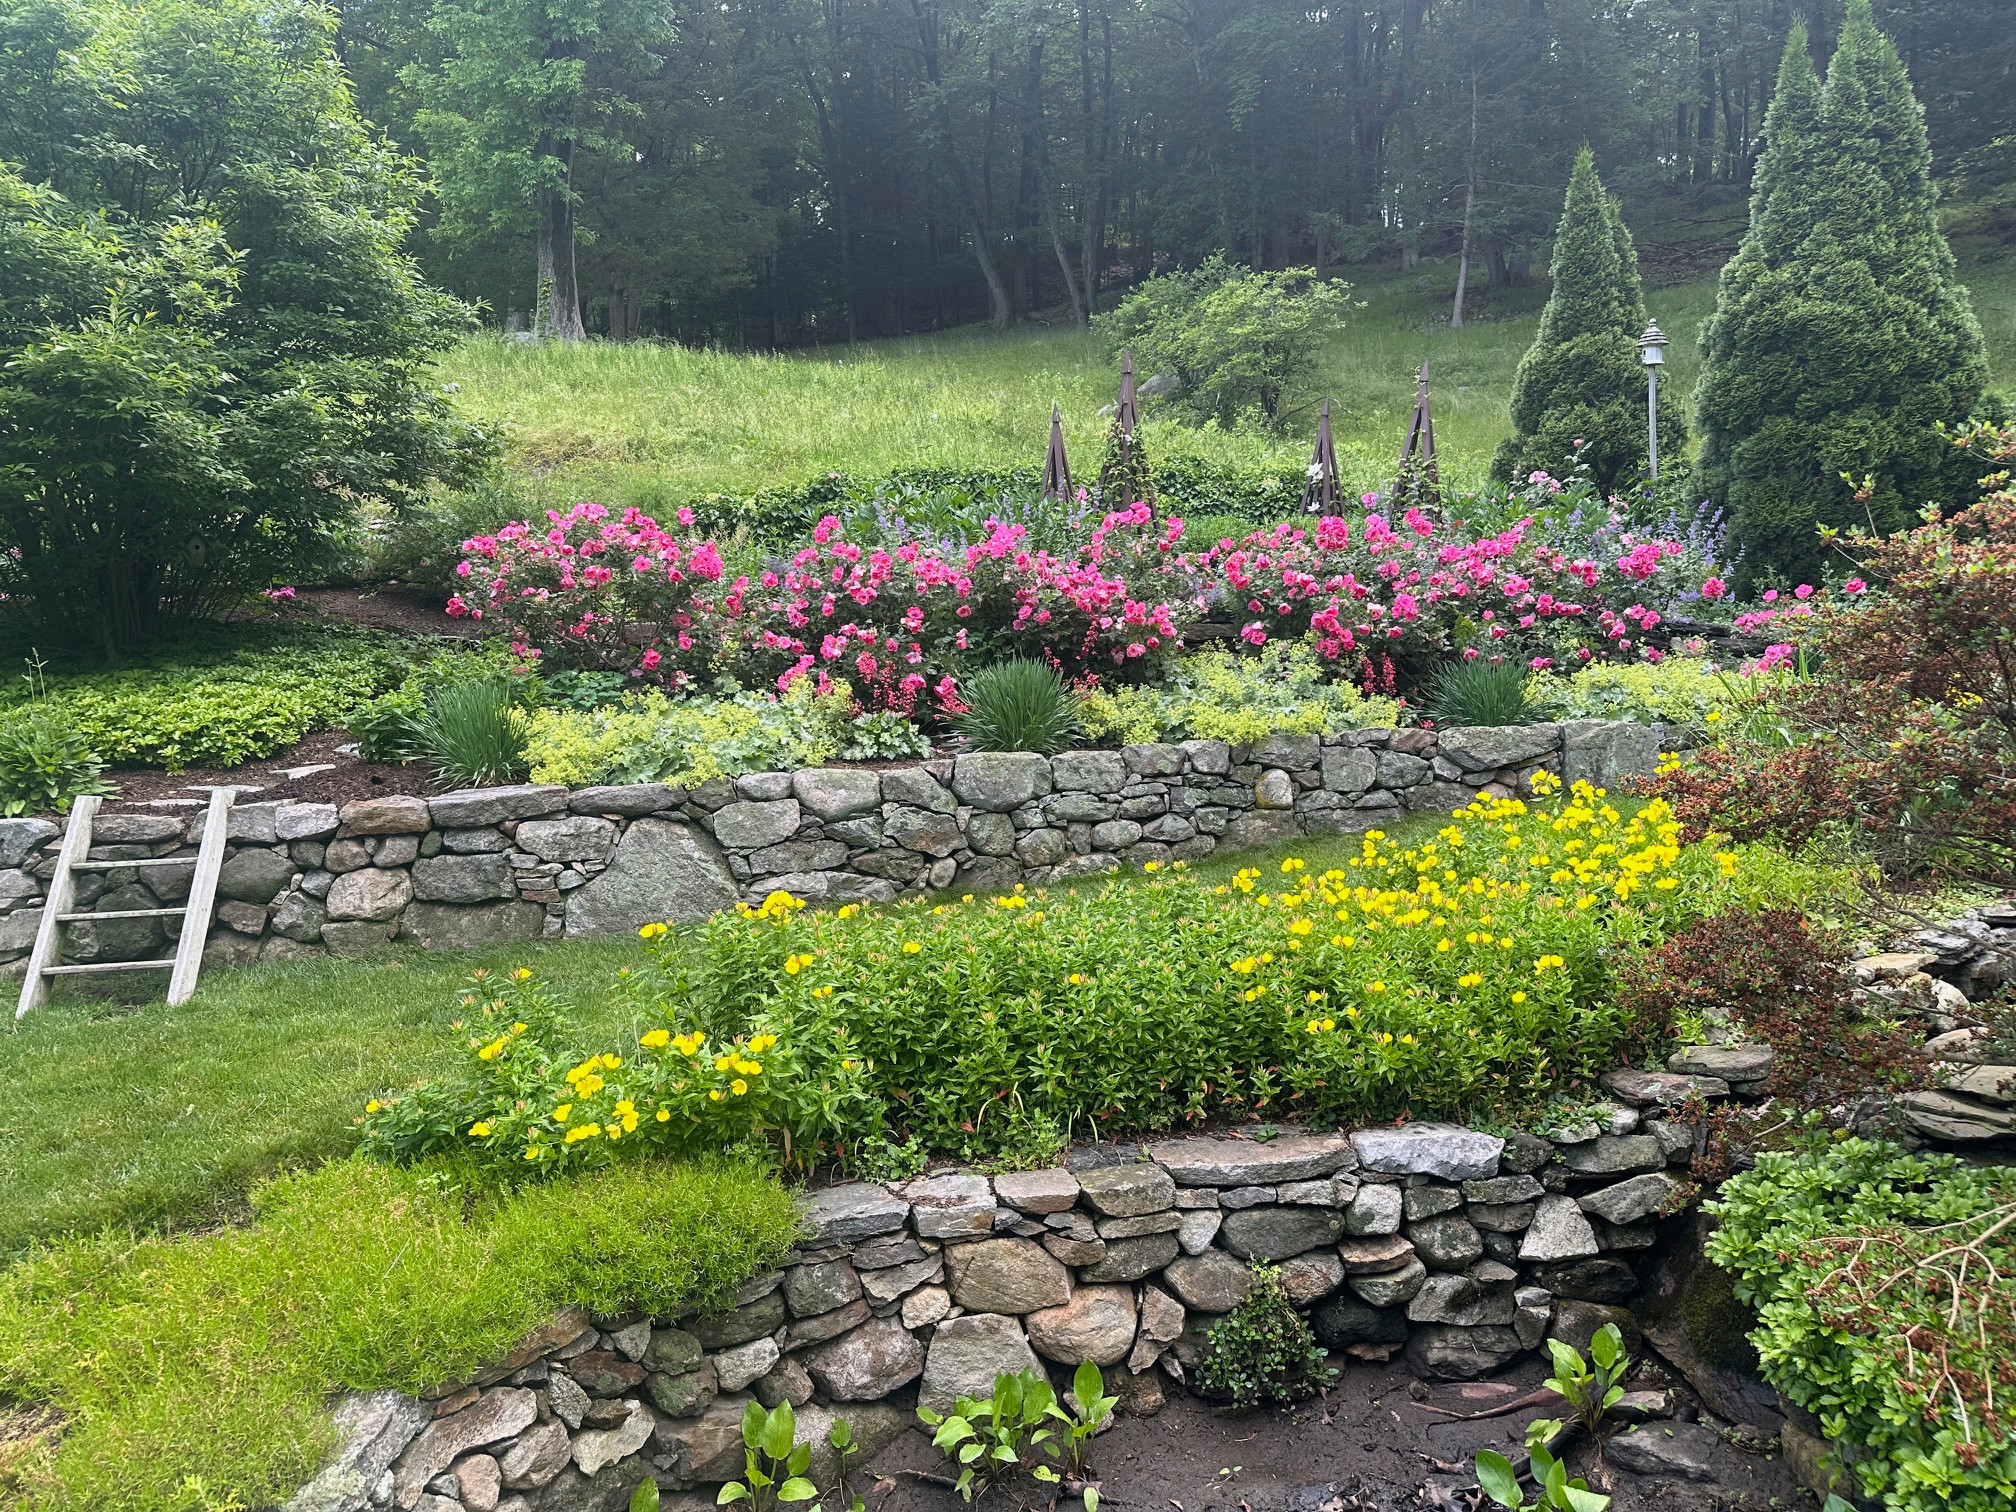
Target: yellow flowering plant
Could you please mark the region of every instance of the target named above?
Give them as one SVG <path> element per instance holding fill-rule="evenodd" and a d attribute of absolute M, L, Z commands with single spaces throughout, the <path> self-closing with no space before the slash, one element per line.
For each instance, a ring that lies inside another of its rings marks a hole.
<path fill-rule="evenodd" d="M 970 1156 L 1008 1147 L 1031 1119 L 1059 1129 L 1154 1129 L 1261 1112 L 1322 1122 L 1522 1109 L 1565 1082 L 1605 1070 L 1635 1029 L 1612 999 L 1612 962 L 1725 905 L 1746 889 L 1735 852 L 1682 844 L 1670 811 L 1656 801 L 1628 815 L 1587 785 L 1564 794 L 1542 773 L 1533 800 L 1478 798 L 1431 839 L 1408 846 L 1371 831 L 1345 865 L 1317 874 L 1295 857 L 1270 876 L 1252 867 L 1214 887 L 1178 864 L 1079 891 L 1023 887 L 1001 897 L 811 911 L 783 894 L 652 945 L 659 993 L 721 1031 L 759 1022 L 783 1034 L 800 1055 L 797 1086 L 778 1116 L 802 1154 L 809 1145 L 838 1156 L 884 1129 Z"/>
<path fill-rule="evenodd" d="M 360 1120 L 365 1153 L 400 1161 L 448 1152 L 506 1168 L 513 1177 L 609 1164 L 631 1151 L 690 1152 L 727 1148 L 760 1139 L 773 1127 L 776 1085 L 792 1076 L 792 1060 L 776 1033 L 757 1029 L 728 1037 L 662 1025 L 640 1033 L 634 1045 L 613 1049 L 584 1048 L 564 1006 L 526 969 L 500 977 L 479 970 L 461 1000 L 466 1017 L 457 1024 L 470 1054 L 464 1074 L 372 1098 Z"/>

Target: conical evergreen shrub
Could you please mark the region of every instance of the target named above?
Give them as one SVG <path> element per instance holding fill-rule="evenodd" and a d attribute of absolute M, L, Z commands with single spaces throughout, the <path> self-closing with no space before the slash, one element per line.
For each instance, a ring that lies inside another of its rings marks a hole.
<path fill-rule="evenodd" d="M 1494 474 L 1503 479 L 1522 478 L 1539 469 L 1563 477 L 1579 462 L 1587 466 L 1596 484 L 1608 490 L 1629 484 L 1646 465 L 1646 380 L 1634 345 L 1646 319 L 1635 249 L 1619 208 L 1598 178 L 1592 153 L 1585 147 L 1574 164 L 1555 241 L 1552 265 L 1553 288 L 1535 341 L 1518 366 L 1511 407 L 1515 431 L 1494 456 Z M 1686 439 L 1682 411 L 1662 394 L 1660 425 L 1662 451 L 1677 456 Z"/>
<path fill-rule="evenodd" d="M 1923 504 L 1968 496 L 1974 467 L 1937 429 L 1966 420 L 1989 375 L 1981 332 L 1936 219 L 1930 152 L 1922 116 L 1898 52 L 1873 24 L 1866 0 L 1853 0 L 1823 88 L 1814 73 L 1801 26 L 1788 38 L 1753 190 L 1750 226 L 1739 252 L 1723 272 L 1717 311 L 1703 332 L 1704 367 L 1695 395 L 1703 489 L 1730 515 L 1732 544 L 1741 550 L 1738 591 L 1817 578 L 1825 562 L 1818 527 L 1904 528 Z"/>

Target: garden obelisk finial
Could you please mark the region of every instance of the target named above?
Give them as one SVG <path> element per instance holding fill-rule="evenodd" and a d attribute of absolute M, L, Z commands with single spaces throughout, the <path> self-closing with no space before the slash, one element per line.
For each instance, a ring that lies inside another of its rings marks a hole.
<path fill-rule="evenodd" d="M 1417 392 L 1393 492 L 1394 506 L 1439 509 L 1443 504 L 1429 395 L 1429 364 L 1424 361 L 1418 377 Z"/>
<path fill-rule="evenodd" d="M 1153 504 L 1155 498 L 1151 470 L 1138 436 L 1139 409 L 1130 352 L 1121 350 L 1121 378 L 1119 394 L 1099 476 L 1099 492 L 1102 505 L 1108 509 L 1125 508 L 1137 502 Z"/>
<path fill-rule="evenodd" d="M 1061 416 L 1058 406 L 1053 403 L 1049 443 L 1043 477 L 1042 498 L 1047 501 L 1069 502 L 1073 495 L 1072 479 L 1061 424 Z"/>
<path fill-rule="evenodd" d="M 1339 477 L 1331 425 L 1331 401 L 1326 397 L 1322 403 L 1317 435 L 1302 496 L 1302 510 L 1306 513 L 1327 515 L 1334 512 L 1339 494 Z"/>

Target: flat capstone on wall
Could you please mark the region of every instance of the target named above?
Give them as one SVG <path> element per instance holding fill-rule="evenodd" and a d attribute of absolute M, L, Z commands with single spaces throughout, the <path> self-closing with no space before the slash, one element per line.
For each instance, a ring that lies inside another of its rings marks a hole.
<path fill-rule="evenodd" d="M 658 920 L 689 922 L 781 889 L 814 904 L 877 901 L 954 886 L 982 892 L 1205 856 L 1304 835 L 1364 832 L 1413 813 L 1454 810 L 1482 794 L 1511 796 L 1539 769 L 1601 785 L 1650 770 L 1678 732 L 1633 723 L 1590 720 L 1507 728 L 1365 730 L 1336 735 L 1273 735 L 1248 747 L 1208 739 L 1059 754 L 977 753 L 889 768 L 837 767 L 716 779 L 689 790 L 657 783 L 581 789 L 528 785 L 328 804 L 246 802 L 234 807 L 204 967 L 370 952 L 400 940 L 431 949 L 472 949 L 510 941 L 628 931 Z M 90 856 L 109 860 L 185 856 L 189 865 L 80 874 L 75 909 L 108 914 L 176 905 L 187 899 L 204 817 L 134 808 L 101 813 Z M 0 961 L 20 968 L 31 946 L 63 829 L 45 818 L 0 819 Z M 177 920 L 111 918 L 69 926 L 65 961 L 118 961 L 160 956 Z"/>

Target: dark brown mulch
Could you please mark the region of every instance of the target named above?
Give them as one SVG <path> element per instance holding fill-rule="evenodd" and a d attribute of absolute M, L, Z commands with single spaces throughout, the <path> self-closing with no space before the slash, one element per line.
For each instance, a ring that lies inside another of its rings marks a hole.
<path fill-rule="evenodd" d="M 1341 1376 L 1324 1397 L 1295 1407 L 1239 1411 L 1213 1406 L 1171 1387 L 1166 1408 L 1150 1419 L 1122 1415 L 1091 1449 L 1104 1512 L 1413 1512 L 1475 1505 L 1460 1492 L 1472 1482 L 1475 1451 L 1487 1447 L 1516 1458 L 1531 1411 L 1464 1423 L 1423 1410 L 1430 1403 L 1458 1412 L 1479 1411 L 1537 1385 L 1546 1369 L 1529 1357 L 1492 1383 L 1468 1385 L 1418 1382 L 1403 1361 L 1380 1365 L 1343 1360 Z M 1782 1454 L 1749 1453 L 1723 1442 L 1712 1453 L 1713 1482 L 1692 1484 L 1610 1470 L 1613 1512 L 1815 1512 Z M 921 1429 L 911 1428 L 871 1459 L 859 1477 L 871 1512 L 963 1512 L 962 1503 L 938 1482 L 949 1465 Z M 1078 1512 L 1079 1502 L 1029 1480 L 1016 1480 L 997 1493 L 996 1506 Z M 1572 1474 L 1594 1475 L 1594 1455 L 1579 1441 L 1567 1456 Z M 1667 1425 L 1654 1423 L 1642 1432 L 1661 1434 Z M 1110 1390 L 1120 1372 L 1106 1372 Z"/>
<path fill-rule="evenodd" d="M 171 799 L 202 799 L 207 786 L 231 784 L 260 789 L 255 793 L 240 793 L 240 801 L 285 801 L 334 803 L 393 794 L 421 794 L 429 791 L 428 773 L 423 766 L 368 762 L 338 749 L 353 743 L 353 737 L 342 731 L 318 731 L 271 757 L 231 769 L 191 768 L 175 775 L 153 769 L 118 770 L 106 775 L 121 791 L 107 808 Z M 328 762 L 334 769 L 291 780 L 284 776 L 287 769 Z"/>
<path fill-rule="evenodd" d="M 441 593 L 407 584 L 390 583 L 341 588 L 315 587 L 298 589 L 292 610 L 293 614 L 307 613 L 402 633 L 473 640 L 480 635 L 480 624 L 467 619 L 451 618 L 445 611 Z"/>

